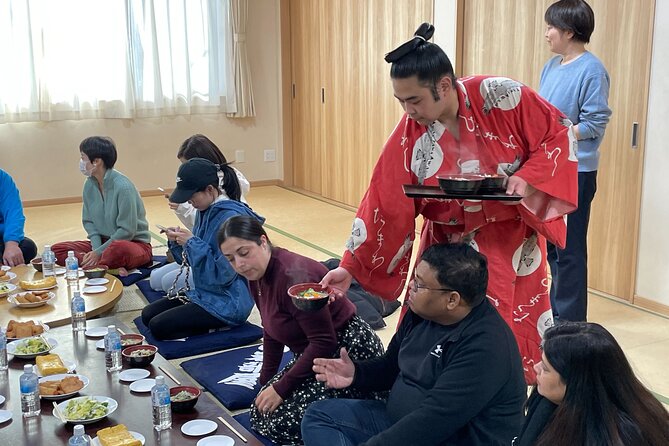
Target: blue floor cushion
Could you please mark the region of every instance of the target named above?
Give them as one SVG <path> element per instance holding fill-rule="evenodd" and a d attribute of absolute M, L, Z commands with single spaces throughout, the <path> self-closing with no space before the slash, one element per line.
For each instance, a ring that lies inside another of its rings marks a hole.
<path fill-rule="evenodd" d="M 150 285 L 150 279 L 144 279 L 146 280 L 141 280 L 136 283 L 136 285 L 142 293 L 148 302 L 151 303 L 165 296 L 166 292 L 153 290 Z"/>
<path fill-rule="evenodd" d="M 127 276 L 121 277 L 117 275 L 116 277 L 122 282 L 124 286 L 128 286 L 133 284 L 141 280 L 149 277 L 152 270 L 166 264 L 166 256 L 153 256 L 151 265 L 143 268 L 138 268 L 135 270 L 131 270 Z"/>
<path fill-rule="evenodd" d="M 249 412 L 244 412 L 233 417 L 236 421 L 255 436 L 263 445 L 270 446 L 278 446 L 270 440 L 260 434 L 252 429 L 250 425 L 250 416 Z"/>
<path fill-rule="evenodd" d="M 261 386 L 258 382 L 262 365 L 262 345 L 256 345 L 228 351 L 205 357 L 194 359 L 180 363 L 183 369 L 222 403 L 228 410 L 236 410 L 250 407 Z M 286 351 L 283 356 L 280 368 L 284 367 L 293 356 L 290 351 Z"/>
<path fill-rule="evenodd" d="M 182 340 L 159 341 L 155 339 L 148 328 L 143 323 L 140 316 L 133 320 L 140 333 L 146 337 L 146 343 L 157 346 L 161 355 L 167 359 L 171 359 L 180 358 L 229 349 L 250 344 L 258 340 L 262 337 L 262 329 L 255 325 L 247 322 L 242 325 L 228 329 L 195 336 L 191 336 Z"/>

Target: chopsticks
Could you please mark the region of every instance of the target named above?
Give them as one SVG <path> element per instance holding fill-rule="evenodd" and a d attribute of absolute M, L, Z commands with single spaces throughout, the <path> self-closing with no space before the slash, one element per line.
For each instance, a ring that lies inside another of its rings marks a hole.
<path fill-rule="evenodd" d="M 181 385 L 180 381 L 179 381 L 169 372 L 161 366 L 159 366 L 159 369 L 166 375 L 174 382 L 178 385 Z"/>
<path fill-rule="evenodd" d="M 61 422 L 66 423 L 67 421 L 62 414 L 55 401 L 53 401 L 53 408 L 54 408 L 53 412 L 54 414 Z"/>
<path fill-rule="evenodd" d="M 116 282 L 116 280 L 113 280 L 112 283 L 112 285 L 108 292 L 111 293 L 113 290 L 115 286 Z"/>
<path fill-rule="evenodd" d="M 230 424 L 226 421 L 223 417 L 219 416 L 218 419 L 236 435 L 245 443 L 247 443 L 247 439 L 243 436 Z"/>

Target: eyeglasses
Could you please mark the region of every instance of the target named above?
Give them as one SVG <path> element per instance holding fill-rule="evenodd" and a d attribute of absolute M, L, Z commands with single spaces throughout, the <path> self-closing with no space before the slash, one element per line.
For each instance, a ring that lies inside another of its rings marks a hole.
<path fill-rule="evenodd" d="M 411 283 L 411 287 L 414 292 L 418 292 L 419 289 L 424 289 L 434 291 L 443 291 L 441 292 L 458 291 L 453 289 L 447 288 L 431 288 L 426 286 L 418 285 L 417 281 L 414 278 Z"/>

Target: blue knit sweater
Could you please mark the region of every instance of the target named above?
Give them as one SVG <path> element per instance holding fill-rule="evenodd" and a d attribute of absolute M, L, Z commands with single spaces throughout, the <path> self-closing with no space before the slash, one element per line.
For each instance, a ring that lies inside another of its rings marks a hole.
<path fill-rule="evenodd" d="M 568 117 L 578 128 L 580 135 L 577 154 L 579 163 L 578 172 L 584 172 L 596 171 L 598 167 L 600 154 L 599 147 L 604 136 L 605 129 L 611 114 L 608 104 L 609 89 L 610 83 L 609 76 L 603 64 L 591 52 L 586 52 L 579 57 L 566 65 L 561 65 L 562 56 L 558 55 L 549 60 L 544 67 L 541 74 L 539 93 Z"/>

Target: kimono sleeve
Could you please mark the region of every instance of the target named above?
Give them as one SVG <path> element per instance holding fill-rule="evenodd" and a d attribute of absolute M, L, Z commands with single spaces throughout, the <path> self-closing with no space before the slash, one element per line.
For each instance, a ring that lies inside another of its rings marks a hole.
<path fill-rule="evenodd" d="M 401 292 L 408 275 L 408 269 L 415 232 L 416 205 L 414 200 L 405 196 L 402 185 L 412 183 L 412 174 L 409 164 L 413 142 L 406 137 L 407 118 L 403 117 L 386 143 L 373 172 L 369 187 L 360 204 L 353 224 L 351 236 L 347 243 L 347 250 L 344 255 L 341 264 L 361 285 L 365 290 L 389 300 L 394 300 Z"/>

